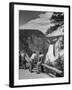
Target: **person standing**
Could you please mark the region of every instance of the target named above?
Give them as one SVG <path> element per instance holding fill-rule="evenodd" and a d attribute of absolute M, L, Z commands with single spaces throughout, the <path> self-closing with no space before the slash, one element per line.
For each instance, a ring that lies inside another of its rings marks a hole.
<path fill-rule="evenodd" d="M 26 53 L 23 51 L 20 53 L 21 57 L 21 65 L 23 69 L 26 69 L 26 62 L 25 57 Z"/>
<path fill-rule="evenodd" d="M 34 66 L 35 62 L 37 62 L 39 53 L 37 52 L 33 52 L 33 53 L 30 59 L 31 59 L 29 69 L 29 70 L 31 73 Z"/>
<path fill-rule="evenodd" d="M 41 71 L 41 67 L 42 61 L 44 55 L 40 53 L 38 57 L 37 68 L 37 73 L 38 75 Z"/>

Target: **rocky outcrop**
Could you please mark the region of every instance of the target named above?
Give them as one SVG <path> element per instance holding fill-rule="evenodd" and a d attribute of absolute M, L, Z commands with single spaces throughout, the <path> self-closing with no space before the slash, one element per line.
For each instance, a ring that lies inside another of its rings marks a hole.
<path fill-rule="evenodd" d="M 38 30 L 27 29 L 25 30 L 19 30 L 19 43 L 20 41 L 19 48 L 20 48 L 24 50 L 29 54 L 33 52 L 37 52 L 37 51 L 42 53 L 45 54 L 46 54 L 46 53 L 48 49 L 49 44 L 46 37 L 42 32 Z"/>

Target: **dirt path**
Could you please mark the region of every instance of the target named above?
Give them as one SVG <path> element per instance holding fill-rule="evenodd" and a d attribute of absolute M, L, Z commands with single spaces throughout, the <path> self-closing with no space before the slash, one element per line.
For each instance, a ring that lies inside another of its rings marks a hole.
<path fill-rule="evenodd" d="M 30 79 L 43 78 L 52 78 L 50 76 L 44 73 L 36 74 L 38 73 L 34 72 L 30 73 L 28 69 L 27 70 L 21 69 L 19 71 L 19 79 Z"/>

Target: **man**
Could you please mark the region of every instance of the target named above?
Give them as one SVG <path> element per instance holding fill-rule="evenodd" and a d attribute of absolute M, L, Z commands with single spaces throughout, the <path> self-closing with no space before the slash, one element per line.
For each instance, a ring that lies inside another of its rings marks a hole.
<path fill-rule="evenodd" d="M 38 52 L 34 52 L 31 57 L 30 60 L 31 58 L 29 70 L 31 73 L 34 66 L 35 63 L 37 63 L 39 53 Z"/>
<path fill-rule="evenodd" d="M 25 57 L 26 53 L 23 51 L 22 50 L 20 54 L 21 56 L 21 62 L 22 68 L 26 69 L 26 62 Z"/>
<path fill-rule="evenodd" d="M 37 74 L 39 74 L 41 70 L 41 66 L 43 57 L 44 55 L 40 53 L 39 58 L 38 56 L 37 68 Z"/>

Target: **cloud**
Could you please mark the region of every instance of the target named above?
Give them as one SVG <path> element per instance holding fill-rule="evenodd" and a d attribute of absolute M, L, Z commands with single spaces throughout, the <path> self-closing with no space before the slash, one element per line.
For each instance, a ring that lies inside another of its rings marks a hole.
<path fill-rule="evenodd" d="M 25 24 L 21 26 L 20 25 L 20 29 L 38 29 L 44 33 L 45 33 L 48 28 L 51 28 L 49 27 L 55 25 L 51 23 L 50 19 L 53 14 L 53 12 L 47 12 L 43 14 L 40 14 L 38 18 L 31 20 Z"/>
<path fill-rule="evenodd" d="M 53 12 L 48 12 L 44 14 L 40 14 L 40 16 L 39 14 L 40 18 L 46 19 L 50 19 L 53 14 Z"/>

